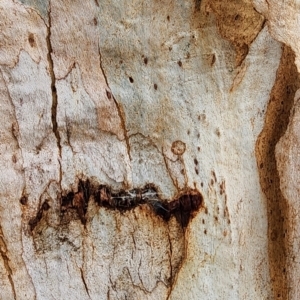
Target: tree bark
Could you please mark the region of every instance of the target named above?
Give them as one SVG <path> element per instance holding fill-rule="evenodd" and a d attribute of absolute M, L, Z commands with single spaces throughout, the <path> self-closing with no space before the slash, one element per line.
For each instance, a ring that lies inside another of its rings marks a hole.
<path fill-rule="evenodd" d="M 299 49 L 297 4 L 292 1 L 248 0 L 126 1 L 99 0 L 83 2 L 78 0 L 2 0 L 0 4 L 0 256 L 0 299 L 286 299 L 298 299 L 298 233 L 300 226 L 298 220 L 298 127 Z M 293 111 L 289 124 L 289 111 Z"/>

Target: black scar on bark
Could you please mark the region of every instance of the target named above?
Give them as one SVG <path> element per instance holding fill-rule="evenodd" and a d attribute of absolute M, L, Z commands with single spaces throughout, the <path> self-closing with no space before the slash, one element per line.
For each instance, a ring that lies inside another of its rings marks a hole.
<path fill-rule="evenodd" d="M 48 202 L 46 200 L 41 206 L 37 213 L 37 215 L 29 221 L 29 226 L 32 232 L 33 230 L 37 225 L 42 218 L 43 216 L 43 212 L 49 210 L 50 208 L 50 206 Z"/>
<path fill-rule="evenodd" d="M 203 207 L 203 196 L 197 189 L 188 189 L 180 193 L 175 199 L 168 201 L 161 199 L 155 186 L 151 184 L 147 184 L 142 189 L 137 189 L 114 191 L 108 186 L 91 184 L 89 180 L 80 180 L 76 192 L 72 191 L 61 197 L 61 213 L 62 217 L 67 213 L 71 211 L 76 212 L 78 217 L 84 225 L 86 225 L 88 204 L 92 196 L 97 205 L 112 210 L 117 210 L 122 212 L 131 210 L 140 205 L 146 205 L 150 206 L 154 213 L 167 222 L 173 215 L 184 230 L 187 226 L 190 220 L 201 207 Z M 32 219 L 29 223 L 31 230 L 33 230 L 43 216 L 43 211 L 49 209 L 48 205 L 46 208 L 44 204 L 38 212 L 36 217 Z"/>

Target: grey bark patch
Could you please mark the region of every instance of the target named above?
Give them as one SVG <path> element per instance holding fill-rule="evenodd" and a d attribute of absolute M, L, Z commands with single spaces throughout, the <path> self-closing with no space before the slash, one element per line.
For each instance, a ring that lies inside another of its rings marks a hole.
<path fill-rule="evenodd" d="M 43 19 L 48 23 L 48 14 L 49 0 L 19 0 L 21 3 L 31 7 L 37 10 Z"/>

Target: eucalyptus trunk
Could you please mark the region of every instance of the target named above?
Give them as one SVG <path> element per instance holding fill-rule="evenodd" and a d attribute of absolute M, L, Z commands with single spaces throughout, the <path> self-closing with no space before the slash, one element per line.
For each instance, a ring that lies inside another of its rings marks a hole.
<path fill-rule="evenodd" d="M 300 55 L 299 6 L 296 1 L 256 0 L 170 0 L 154 1 L 132 0 L 0 0 L 0 299 L 179 299 L 299 299 L 299 203 L 300 133 L 299 86 Z"/>

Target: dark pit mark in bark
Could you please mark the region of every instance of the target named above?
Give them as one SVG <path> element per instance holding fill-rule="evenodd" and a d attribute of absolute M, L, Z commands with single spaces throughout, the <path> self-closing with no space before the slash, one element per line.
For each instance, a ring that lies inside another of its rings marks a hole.
<path fill-rule="evenodd" d="M 195 9 L 196 11 L 200 11 L 200 8 L 201 0 L 195 0 Z"/>
<path fill-rule="evenodd" d="M 211 173 L 215 182 L 217 182 L 217 178 L 215 172 L 216 171 L 212 171 Z"/>
<path fill-rule="evenodd" d="M 31 32 L 28 37 L 28 41 L 31 47 L 32 47 L 36 46 L 35 39 L 34 40 L 34 36 Z"/>
<path fill-rule="evenodd" d="M 135 80 L 131 77 L 129 77 L 130 84 L 131 83 L 135 82 L 133 81 Z"/>
<path fill-rule="evenodd" d="M 112 96 L 111 92 L 106 90 L 106 94 L 108 99 L 111 99 L 112 97 Z"/>
<path fill-rule="evenodd" d="M 212 67 L 214 64 L 216 60 L 216 58 L 215 54 L 212 54 L 211 59 L 210 66 Z"/>
<path fill-rule="evenodd" d="M 20 200 L 20 202 L 22 205 L 26 205 L 28 201 L 28 198 L 26 196 L 22 196 Z"/>

